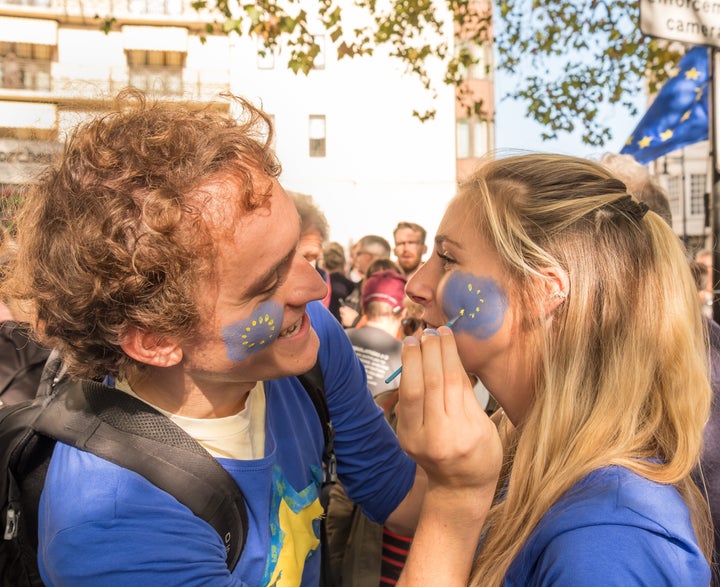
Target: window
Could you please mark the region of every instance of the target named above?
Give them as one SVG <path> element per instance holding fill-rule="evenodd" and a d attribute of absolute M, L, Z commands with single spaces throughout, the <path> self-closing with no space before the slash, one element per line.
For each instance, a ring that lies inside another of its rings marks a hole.
<path fill-rule="evenodd" d="M 458 119 L 456 125 L 456 155 L 458 159 L 471 158 L 478 158 L 486 154 L 491 147 L 491 139 L 490 126 L 486 121 L 475 119 Z"/>
<path fill-rule="evenodd" d="M 326 157 L 326 119 L 325 115 L 309 115 L 309 157 Z"/>
<path fill-rule="evenodd" d="M 705 195 L 707 191 L 707 183 L 706 174 L 690 174 L 690 215 L 704 215 L 705 211 Z"/>
<path fill-rule="evenodd" d="M 471 53 L 473 57 L 477 62 L 471 65 L 468 72 L 469 79 L 492 79 L 494 67 L 494 60 L 492 46 L 488 43 L 483 45 L 472 44 L 471 49 Z"/>
<path fill-rule="evenodd" d="M 457 158 L 461 159 L 469 157 L 471 148 L 470 127 L 468 120 L 458 120 L 456 124 L 456 144 Z"/>
<path fill-rule="evenodd" d="M 667 188 L 668 192 L 668 198 L 672 215 L 679 217 L 680 213 L 682 193 L 682 177 L 675 175 L 668 178 Z"/>
<path fill-rule="evenodd" d="M 179 15 L 183 13 L 183 0 L 128 0 L 128 11 L 133 14 L 166 15 Z"/>
<path fill-rule="evenodd" d="M 53 50 L 53 46 L 26 43 L 0 42 L 0 72 L 2 76 L 2 87 L 5 88 L 41 91 L 49 91 L 51 84 L 51 65 Z"/>
<path fill-rule="evenodd" d="M 184 54 L 176 51 L 153 51 L 133 49 L 127 51 L 129 70 L 129 83 L 133 86 L 144 91 L 159 93 L 165 95 L 181 95 L 183 91 L 183 68 Z"/>
<path fill-rule="evenodd" d="M 468 40 L 463 40 L 458 43 L 459 51 L 467 53 L 472 59 L 473 63 L 467 66 L 466 79 L 492 79 L 492 75 L 494 70 L 494 57 L 492 45 L 488 43 L 481 45 Z"/>

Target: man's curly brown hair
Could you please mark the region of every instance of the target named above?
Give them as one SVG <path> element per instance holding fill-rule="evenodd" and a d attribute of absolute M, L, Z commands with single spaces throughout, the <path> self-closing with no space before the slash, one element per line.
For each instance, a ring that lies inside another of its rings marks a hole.
<path fill-rule="evenodd" d="M 229 114 L 227 105 L 194 107 L 190 104 L 152 102 L 137 90 L 127 89 L 117 95 L 113 111 L 78 126 L 68 138 L 59 159 L 44 172 L 23 203 L 17 217 L 18 251 L 17 261 L 9 270 L 2 294 L 28 301 L 33 310 L 39 341 L 62 352 L 71 374 L 87 377 L 122 374 L 132 361 L 119 346 L 131 326 L 155 333 L 161 339 L 169 334 L 182 340 L 192 336 L 200 321 L 196 295 L 199 278 L 213 274 L 214 243 L 208 232 L 206 208 L 210 202 L 203 188 L 220 181 L 234 189 L 229 221 L 266 203 L 270 189 L 253 184 L 251 172 L 259 171 L 269 177 L 278 177 L 281 168 L 269 145 L 273 135 L 270 117 L 241 98 L 232 98 L 241 111 L 238 117 Z"/>

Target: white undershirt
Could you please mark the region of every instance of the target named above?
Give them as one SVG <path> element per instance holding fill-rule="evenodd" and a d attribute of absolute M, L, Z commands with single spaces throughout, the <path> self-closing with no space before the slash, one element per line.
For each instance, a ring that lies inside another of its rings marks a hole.
<path fill-rule="evenodd" d="M 240 460 L 258 459 L 264 457 L 265 429 L 265 396 L 263 382 L 258 382 L 249 394 L 244 409 L 231 416 L 216 418 L 191 418 L 170 413 L 137 396 L 126 381 L 117 381 L 116 388 L 134 396 L 165 415 L 192 437 L 214 457 L 229 458 Z"/>

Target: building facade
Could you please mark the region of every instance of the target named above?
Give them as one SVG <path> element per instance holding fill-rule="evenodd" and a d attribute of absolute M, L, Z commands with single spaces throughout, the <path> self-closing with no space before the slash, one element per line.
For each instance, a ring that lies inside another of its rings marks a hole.
<path fill-rule="evenodd" d="M 315 40 L 322 49 L 308 75 L 292 73 L 287 67 L 288 49 L 265 50 L 252 35 L 211 34 L 212 13 L 196 11 L 188 0 L 0 0 L 0 187 L 5 198 L 18 194 L 58 149 L 67 131 L 78 121 L 106 110 L 117 90 L 132 85 L 164 100 L 189 100 L 199 103 L 217 100 L 224 91 L 243 96 L 272 114 L 276 128 L 275 148 L 283 165 L 281 180 L 287 188 L 312 195 L 326 213 L 331 226 L 331 238 L 346 244 L 370 232 L 391 238 L 392 227 L 400 220 L 420 222 L 433 232 L 459 178 L 474 161 L 494 144 L 493 125 L 458 112 L 453 87 L 436 83 L 437 96 L 430 105 L 438 110 L 434 119 L 422 123 L 411 113 L 428 105 L 429 94 L 414 77 L 409 75 L 381 48 L 372 57 L 338 60 L 320 25 Z M 492 47 L 478 51 L 479 63 L 468 72 L 474 91 L 482 94 L 492 116 Z M 462 42 L 450 19 L 444 38 L 451 44 Z M 434 79 L 442 80 L 442 69 L 438 66 Z"/>
<path fill-rule="evenodd" d="M 712 247 L 711 220 L 710 216 L 712 175 L 708 141 L 702 141 L 670 153 L 650 163 L 651 172 L 667 190 L 673 222 L 673 229 L 685 243 L 689 256 L 693 256 L 698 251 Z"/>

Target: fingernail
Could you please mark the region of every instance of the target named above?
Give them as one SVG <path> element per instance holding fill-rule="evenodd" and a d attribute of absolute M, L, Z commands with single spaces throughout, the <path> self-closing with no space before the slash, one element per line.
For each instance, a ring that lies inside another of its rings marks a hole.
<path fill-rule="evenodd" d="M 431 328 L 427 328 L 423 330 L 423 335 L 435 336 L 439 336 L 439 334 L 437 330 Z"/>
<path fill-rule="evenodd" d="M 413 336 L 408 336 L 404 338 L 402 342 L 406 345 L 415 346 L 419 345 L 420 341 L 415 337 Z"/>

